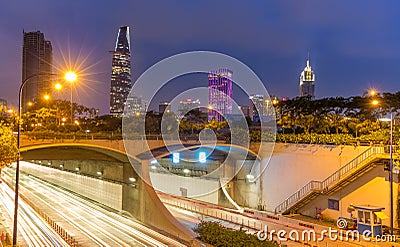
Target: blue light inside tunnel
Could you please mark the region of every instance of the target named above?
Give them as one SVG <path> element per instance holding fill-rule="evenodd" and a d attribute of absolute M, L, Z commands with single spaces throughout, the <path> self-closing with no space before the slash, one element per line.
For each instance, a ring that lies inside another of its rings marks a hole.
<path fill-rule="evenodd" d="M 173 154 L 172 161 L 175 165 L 176 164 L 180 162 L 180 153 L 173 153 L 172 156 Z"/>
<path fill-rule="evenodd" d="M 202 163 L 206 163 L 206 152 L 200 152 L 199 155 L 199 162 Z"/>

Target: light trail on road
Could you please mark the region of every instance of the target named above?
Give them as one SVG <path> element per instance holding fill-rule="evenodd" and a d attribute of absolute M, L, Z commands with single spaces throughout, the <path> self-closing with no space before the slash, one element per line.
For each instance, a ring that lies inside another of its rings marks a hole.
<path fill-rule="evenodd" d="M 20 182 L 20 193 L 26 198 L 37 205 L 40 209 L 46 209 L 46 213 L 56 220 L 63 229 L 74 235 L 80 246 L 136 246 L 187 246 L 177 241 L 163 235 L 139 223 L 110 211 L 96 204 L 63 189 L 43 181 L 37 178 L 21 173 Z M 13 177 L 14 171 L 8 168 L 2 175 L 3 179 L 7 179 L 5 176 Z"/>
<path fill-rule="evenodd" d="M 70 246 L 35 212 L 23 200 L 19 200 L 19 204 L 18 225 L 19 232 L 22 236 L 26 245 L 30 247 L 41 246 L 39 247 L 55 246 L 59 247 Z M 2 183 L 0 191 L 1 195 L 0 199 L 2 204 L 5 206 L 6 210 L 9 215 L 13 215 L 14 209 L 14 191 L 4 183 Z M 19 241 L 20 246 L 22 241 Z"/>

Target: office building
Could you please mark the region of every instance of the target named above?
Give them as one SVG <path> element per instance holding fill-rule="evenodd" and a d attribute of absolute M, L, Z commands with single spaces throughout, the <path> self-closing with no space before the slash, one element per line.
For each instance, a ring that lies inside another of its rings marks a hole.
<path fill-rule="evenodd" d="M 127 116 L 134 116 L 134 115 L 138 116 L 143 113 L 145 113 L 142 111 L 144 111 L 142 99 L 138 97 L 128 97 L 126 101 L 126 110 L 125 114 L 127 114 Z"/>
<path fill-rule="evenodd" d="M 314 72 L 311 67 L 310 62 L 310 55 L 308 52 L 308 58 L 306 66 L 302 72 L 301 71 L 300 80 L 300 92 L 299 96 L 302 97 L 310 97 L 311 99 L 315 99 L 315 76 Z"/>
<path fill-rule="evenodd" d="M 254 94 L 249 96 L 249 115 L 250 119 L 254 122 L 259 122 L 261 117 L 266 113 L 266 106 L 264 98 L 264 95 L 260 95 Z"/>
<path fill-rule="evenodd" d="M 182 117 L 190 111 L 194 109 L 199 109 L 200 107 L 200 103 L 199 99 L 194 100 L 190 99 L 185 99 L 187 100 L 180 101 L 178 107 L 178 116 L 181 117 Z"/>
<path fill-rule="evenodd" d="M 113 56 L 112 61 L 111 85 L 110 90 L 110 114 L 114 116 L 122 116 L 126 102 L 128 96 L 132 87 L 131 78 L 131 53 L 130 42 L 129 27 L 125 26 L 119 28 L 118 35 L 114 51 L 112 51 Z"/>
<path fill-rule="evenodd" d="M 159 108 L 158 112 L 161 114 L 162 114 L 166 111 L 169 110 L 169 111 L 171 110 L 170 103 L 171 102 L 160 102 L 159 104 Z"/>
<path fill-rule="evenodd" d="M 208 80 L 209 100 L 208 105 L 209 109 L 208 114 L 208 119 L 211 120 L 224 121 L 223 115 L 232 114 L 232 81 L 233 73 L 229 69 L 223 68 L 225 69 L 220 69 L 215 71 L 211 71 L 208 75 Z"/>
<path fill-rule="evenodd" d="M 248 106 L 239 106 L 239 110 L 243 113 L 244 117 L 250 117 L 249 112 L 250 107 Z"/>
<path fill-rule="evenodd" d="M 52 45 L 50 41 L 46 40 L 43 33 L 39 31 L 33 32 L 23 32 L 22 62 L 22 81 L 24 81 L 28 78 L 31 78 L 24 87 L 22 94 L 22 111 L 25 112 L 27 108 L 27 104 L 46 95 L 51 93 L 52 77 L 51 75 L 52 71 Z"/>
<path fill-rule="evenodd" d="M 7 100 L 3 99 L 0 99 L 0 110 L 6 110 L 8 105 Z"/>

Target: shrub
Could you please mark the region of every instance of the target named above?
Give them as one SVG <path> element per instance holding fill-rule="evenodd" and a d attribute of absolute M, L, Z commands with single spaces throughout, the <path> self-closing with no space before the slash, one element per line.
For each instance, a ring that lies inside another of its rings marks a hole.
<path fill-rule="evenodd" d="M 312 133 L 310 134 L 277 134 L 276 138 L 276 142 L 298 143 L 317 144 L 321 144 L 342 145 L 354 145 L 357 143 L 357 139 L 352 136 L 353 135 L 347 134 L 318 134 Z"/>
<path fill-rule="evenodd" d="M 245 246 L 258 247 L 274 247 L 279 246 L 269 241 L 261 241 L 254 235 L 248 234 L 242 230 L 235 230 L 226 228 L 215 222 L 202 221 L 194 230 L 195 232 L 199 234 L 199 239 L 204 242 L 212 245 L 218 247 L 241 247 Z"/>

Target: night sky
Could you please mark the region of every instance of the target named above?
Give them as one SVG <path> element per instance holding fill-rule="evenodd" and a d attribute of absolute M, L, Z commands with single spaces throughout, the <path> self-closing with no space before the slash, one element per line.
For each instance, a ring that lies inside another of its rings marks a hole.
<path fill-rule="evenodd" d="M 299 76 L 306 63 L 307 51 L 311 52 L 311 64 L 316 74 L 316 97 L 360 95 L 371 86 L 381 91 L 392 92 L 399 91 L 400 65 L 400 1 L 345 0 L 285 1 L 214 1 L 210 0 L 194 1 L 130 1 L 49 0 L 27 1 L 3 1 L 0 10 L 0 98 L 5 98 L 13 105 L 17 105 L 17 91 L 21 81 L 22 47 L 22 31 L 42 31 L 53 44 L 53 59 L 57 68 L 65 67 L 69 56 L 83 71 L 74 93 L 74 98 L 84 105 L 99 108 L 103 114 L 108 112 L 111 65 L 111 56 L 108 51 L 113 50 L 119 26 L 127 25 L 131 28 L 132 74 L 133 81 L 151 65 L 166 57 L 182 52 L 196 50 L 209 50 L 224 53 L 240 60 L 252 68 L 265 84 L 270 94 L 282 97 L 295 97 L 298 93 Z M 160 100 L 168 100 L 168 94 L 160 96 Z M 238 102 L 248 103 L 243 96 Z"/>

